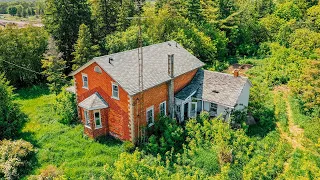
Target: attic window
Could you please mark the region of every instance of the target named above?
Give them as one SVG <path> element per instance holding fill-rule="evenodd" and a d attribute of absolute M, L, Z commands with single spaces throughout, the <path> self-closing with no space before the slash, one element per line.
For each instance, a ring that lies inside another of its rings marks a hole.
<path fill-rule="evenodd" d="M 219 93 L 219 91 L 215 90 L 211 91 L 214 93 Z"/>
<path fill-rule="evenodd" d="M 94 71 L 101 74 L 102 72 L 101 68 L 99 66 L 95 66 L 94 69 Z"/>

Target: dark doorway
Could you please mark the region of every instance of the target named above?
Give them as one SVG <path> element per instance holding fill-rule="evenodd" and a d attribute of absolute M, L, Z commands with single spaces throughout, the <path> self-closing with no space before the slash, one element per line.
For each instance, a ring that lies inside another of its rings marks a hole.
<path fill-rule="evenodd" d="M 184 118 L 185 120 L 188 119 L 188 111 L 189 103 L 185 103 L 184 106 Z"/>

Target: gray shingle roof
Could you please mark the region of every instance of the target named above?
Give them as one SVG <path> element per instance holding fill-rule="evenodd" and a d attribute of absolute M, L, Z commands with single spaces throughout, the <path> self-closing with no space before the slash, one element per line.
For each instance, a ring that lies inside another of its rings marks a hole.
<path fill-rule="evenodd" d="M 97 93 L 97 92 L 93 94 L 81 102 L 80 101 L 79 106 L 88 110 L 94 110 L 107 108 L 109 107 L 107 102 L 101 97 L 99 93 Z"/>
<path fill-rule="evenodd" d="M 226 106 L 231 107 L 235 106 L 240 95 L 245 85 L 249 80 L 244 77 L 234 77 L 233 75 L 229 74 L 204 70 L 199 69 L 195 76 L 188 86 L 187 86 L 175 95 L 176 98 L 184 100 L 192 94 L 192 93 L 196 91 L 194 97 L 201 99 L 205 101 L 212 102 Z"/>
<path fill-rule="evenodd" d="M 168 54 L 174 54 L 174 76 L 178 76 L 203 66 L 205 64 L 198 59 L 181 46 L 174 41 L 170 41 L 166 42 L 143 47 L 143 52 L 144 62 L 143 66 L 144 74 L 144 89 L 148 89 L 170 80 L 168 73 Z M 99 57 L 94 58 L 91 63 L 95 62 L 116 81 L 118 82 L 121 87 L 127 91 L 129 95 L 133 95 L 139 93 L 139 76 L 138 53 L 138 49 L 131 50 Z M 112 58 L 111 65 L 109 62 L 109 58 Z M 78 70 L 70 74 L 74 75 Z"/>

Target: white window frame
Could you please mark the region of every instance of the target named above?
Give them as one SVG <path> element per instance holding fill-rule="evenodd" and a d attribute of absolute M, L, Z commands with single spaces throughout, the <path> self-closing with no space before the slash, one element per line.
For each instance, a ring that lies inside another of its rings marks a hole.
<path fill-rule="evenodd" d="M 89 84 L 88 83 L 89 79 L 88 81 L 88 75 L 83 73 L 82 74 L 82 86 L 83 84 L 82 88 L 87 89 L 89 89 Z M 85 86 L 84 76 L 85 77 L 87 78 L 87 86 Z"/>
<path fill-rule="evenodd" d="M 85 123 L 85 127 L 89 128 L 90 130 L 91 128 L 90 118 L 90 114 L 89 110 L 84 109 L 84 113 Z"/>
<path fill-rule="evenodd" d="M 160 102 L 159 107 L 160 114 L 161 116 L 166 116 L 167 115 L 166 108 L 167 108 L 166 105 L 166 101 L 165 101 L 161 103 Z M 164 114 L 162 115 L 161 112 L 161 105 L 164 105 Z"/>
<path fill-rule="evenodd" d="M 119 99 L 120 95 L 119 92 L 120 94 L 119 89 L 119 85 L 113 82 L 112 83 L 112 98 L 117 100 L 121 99 L 120 98 Z M 118 91 L 118 95 L 117 93 L 118 96 L 114 96 L 114 87 L 117 87 Z"/>
<path fill-rule="evenodd" d="M 95 129 L 99 129 L 102 128 L 101 114 L 100 110 L 97 110 L 93 111 L 93 113 L 94 117 Z M 96 121 L 96 119 L 95 114 L 98 113 L 99 113 L 99 116 L 100 126 L 97 126 Z"/>
<path fill-rule="evenodd" d="M 150 127 L 154 125 L 154 106 L 150 106 L 152 107 L 147 108 L 146 113 L 146 120 L 148 127 Z M 150 111 L 152 111 L 152 121 L 150 124 L 149 121 L 148 113 Z"/>

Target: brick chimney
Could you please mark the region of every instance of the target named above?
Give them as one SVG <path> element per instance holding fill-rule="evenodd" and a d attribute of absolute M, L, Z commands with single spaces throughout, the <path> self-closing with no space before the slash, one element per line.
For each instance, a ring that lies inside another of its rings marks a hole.
<path fill-rule="evenodd" d="M 168 117 L 173 118 L 174 118 L 174 54 L 168 54 L 168 74 L 171 79 L 168 83 L 168 113 L 169 111 Z"/>
<path fill-rule="evenodd" d="M 239 69 L 235 69 L 233 72 L 234 76 L 235 77 L 239 77 Z"/>

